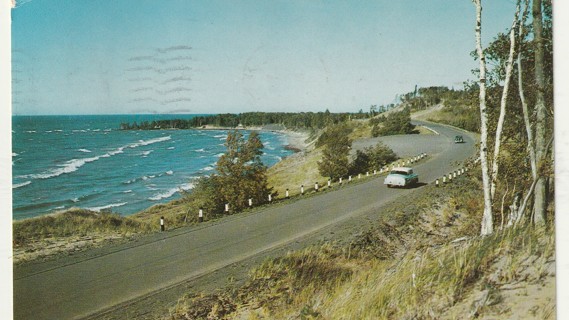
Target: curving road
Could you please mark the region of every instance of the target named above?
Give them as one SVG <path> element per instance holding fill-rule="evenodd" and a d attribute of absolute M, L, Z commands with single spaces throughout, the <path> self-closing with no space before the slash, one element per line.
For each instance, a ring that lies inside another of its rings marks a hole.
<path fill-rule="evenodd" d="M 336 191 L 304 199 L 285 205 L 275 205 L 249 214 L 237 215 L 215 222 L 151 236 L 141 242 L 100 251 L 92 255 L 86 254 L 41 264 L 15 267 L 14 278 L 14 319 L 72 319 L 86 317 L 116 305 L 172 286 L 291 242 L 348 218 L 379 209 L 385 203 L 409 193 L 410 189 L 389 189 L 382 185 L 384 179 L 380 178 L 344 187 Z M 392 147 L 400 156 L 410 156 L 425 152 L 430 157 L 414 167 L 422 182 L 430 182 L 457 167 L 459 163 L 473 155 L 475 143 L 472 135 L 447 126 L 414 121 L 430 128 L 438 133 L 433 135 L 384 137 L 379 140 Z M 466 144 L 454 144 L 453 139 L 457 133 L 464 136 Z M 355 142 L 354 147 L 362 147 L 364 142 Z"/>

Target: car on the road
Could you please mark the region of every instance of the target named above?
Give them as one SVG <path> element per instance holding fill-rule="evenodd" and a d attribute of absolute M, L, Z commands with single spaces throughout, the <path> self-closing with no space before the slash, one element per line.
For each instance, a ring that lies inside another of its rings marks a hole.
<path fill-rule="evenodd" d="M 454 141 L 456 143 L 464 143 L 464 140 L 462 135 L 456 135 Z"/>
<path fill-rule="evenodd" d="M 384 184 L 388 187 L 392 187 L 396 186 L 400 187 L 404 187 L 416 184 L 419 180 L 417 174 L 413 172 L 413 169 L 409 167 L 397 167 L 392 169 L 385 179 Z"/>

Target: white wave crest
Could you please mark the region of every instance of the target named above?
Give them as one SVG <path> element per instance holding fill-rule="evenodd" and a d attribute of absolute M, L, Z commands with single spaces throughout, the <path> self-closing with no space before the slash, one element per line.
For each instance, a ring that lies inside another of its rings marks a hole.
<path fill-rule="evenodd" d="M 27 181 L 22 183 L 16 184 L 15 184 L 11 187 L 14 189 L 15 189 L 31 184 L 31 181 Z"/>
<path fill-rule="evenodd" d="M 142 153 L 143 157 L 147 157 L 148 155 L 154 151 L 155 150 L 150 150 L 146 151 L 143 151 Z"/>
<path fill-rule="evenodd" d="M 93 211 L 100 212 L 101 210 L 108 209 L 115 207 L 118 207 L 123 206 L 127 204 L 127 202 L 123 202 L 121 203 L 117 203 L 104 206 L 96 207 L 85 208 L 85 209 Z"/>
<path fill-rule="evenodd" d="M 149 140 L 143 141 L 145 140 L 139 140 L 139 142 L 129 145 L 130 148 L 135 148 L 140 146 L 144 146 L 160 142 L 167 141 L 171 139 L 171 136 L 164 136 L 166 137 L 161 137 Z"/>
<path fill-rule="evenodd" d="M 90 153 L 93 152 L 87 149 L 78 149 L 78 151 L 86 153 Z"/>
<path fill-rule="evenodd" d="M 194 184 L 192 183 L 187 183 L 179 186 L 175 188 L 170 189 L 162 193 L 153 196 L 148 198 L 148 200 L 154 201 L 158 201 L 164 199 L 172 197 L 173 195 L 177 193 L 181 190 L 189 190 L 194 188 Z"/>
<path fill-rule="evenodd" d="M 203 148 L 201 148 L 193 151 L 197 152 L 205 152 L 205 149 Z"/>
<path fill-rule="evenodd" d="M 125 190 L 127 191 L 123 191 L 123 193 L 131 193 L 134 191 L 130 190 Z"/>
<path fill-rule="evenodd" d="M 170 170 L 165 173 L 168 175 L 173 175 L 173 171 L 171 170 Z"/>
<path fill-rule="evenodd" d="M 208 166 L 202 169 L 204 171 L 209 171 L 214 170 L 214 168 L 210 166 Z"/>
<path fill-rule="evenodd" d="M 176 148 L 174 147 L 168 147 L 167 150 L 173 150 Z"/>
<path fill-rule="evenodd" d="M 15 157 L 19 155 L 19 154 L 16 153 L 12 153 L 12 157 Z"/>

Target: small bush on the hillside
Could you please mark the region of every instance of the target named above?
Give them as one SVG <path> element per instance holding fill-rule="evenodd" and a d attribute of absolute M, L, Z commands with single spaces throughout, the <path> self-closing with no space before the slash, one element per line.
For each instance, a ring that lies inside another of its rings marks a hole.
<path fill-rule="evenodd" d="M 378 143 L 376 146 L 364 148 L 363 150 L 357 150 L 355 159 L 350 166 L 350 170 L 348 171 L 352 174 L 355 174 L 373 171 L 374 170 L 378 170 L 385 165 L 398 159 L 397 155 L 393 151 L 393 150 L 381 143 Z"/>
<path fill-rule="evenodd" d="M 415 126 L 411 123 L 410 112 L 407 108 L 402 111 L 390 114 L 383 122 L 381 127 L 379 123 L 375 125 L 372 129 L 372 137 L 391 135 L 404 134 L 409 134 L 414 133 Z"/>

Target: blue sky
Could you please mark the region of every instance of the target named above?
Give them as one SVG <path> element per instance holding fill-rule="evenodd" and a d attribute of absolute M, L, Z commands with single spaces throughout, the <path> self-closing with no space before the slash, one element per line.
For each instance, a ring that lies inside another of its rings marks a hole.
<path fill-rule="evenodd" d="M 477 66 L 469 54 L 474 48 L 474 5 L 468 0 L 393 1 L 389 0 L 357 1 L 167 1 L 125 0 L 118 1 L 76 0 L 24 0 L 12 12 L 13 114 L 200 113 L 263 111 L 356 111 L 374 104 L 386 104 L 392 102 L 396 94 L 412 91 L 416 84 L 420 86 L 442 85 L 460 87 L 464 80 L 472 79 L 471 70 Z M 493 0 L 486 3 L 484 10 L 483 32 L 486 43 L 510 25 L 515 5 L 514 0 Z"/>

